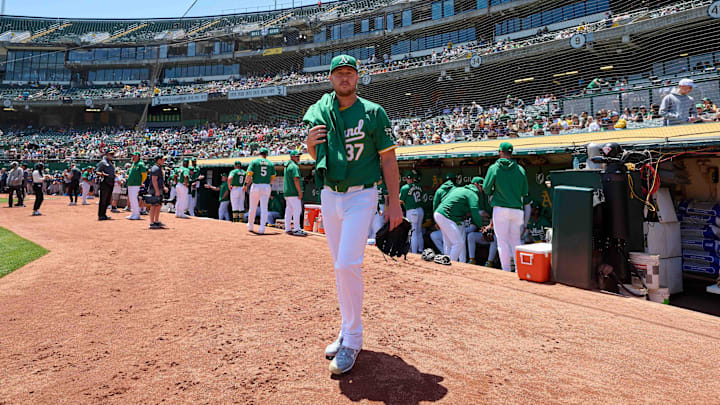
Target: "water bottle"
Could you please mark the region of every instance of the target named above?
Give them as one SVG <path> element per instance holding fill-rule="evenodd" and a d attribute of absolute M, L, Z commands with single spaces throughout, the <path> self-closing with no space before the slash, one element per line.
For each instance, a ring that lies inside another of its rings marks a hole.
<path fill-rule="evenodd" d="M 579 167 L 580 163 L 578 158 L 576 157 L 574 157 L 573 160 L 573 169 L 575 170 L 579 169 Z"/>

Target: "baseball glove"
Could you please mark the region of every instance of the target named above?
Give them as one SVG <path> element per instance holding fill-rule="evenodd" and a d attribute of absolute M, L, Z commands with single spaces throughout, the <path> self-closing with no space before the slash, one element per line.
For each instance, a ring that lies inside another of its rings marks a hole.
<path fill-rule="evenodd" d="M 487 228 L 482 232 L 483 236 L 483 239 L 488 242 L 490 242 L 494 241 L 494 232 L 493 228 Z"/>
<path fill-rule="evenodd" d="M 435 255 L 433 260 L 434 260 L 435 263 L 445 265 L 451 265 L 451 261 L 449 256 L 445 255 Z"/>
<path fill-rule="evenodd" d="M 435 255 L 434 251 L 430 248 L 428 248 L 423 251 L 421 256 L 423 260 L 430 262 L 432 262 L 435 256 Z"/>
<path fill-rule="evenodd" d="M 412 228 L 411 224 L 407 219 L 403 218 L 403 220 L 395 229 L 391 230 L 389 228 L 390 225 L 389 221 L 385 223 L 381 229 L 376 234 L 376 246 L 385 254 L 391 257 L 400 257 L 404 255 L 405 259 L 410 248 L 410 235 Z"/>

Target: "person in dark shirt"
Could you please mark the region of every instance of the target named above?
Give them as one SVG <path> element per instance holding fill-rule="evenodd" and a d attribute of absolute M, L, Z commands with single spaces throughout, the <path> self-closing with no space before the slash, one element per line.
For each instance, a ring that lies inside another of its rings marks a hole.
<path fill-rule="evenodd" d="M 70 173 L 70 181 L 68 187 L 68 193 L 70 200 L 69 205 L 77 205 L 77 201 L 79 192 L 80 184 L 82 173 L 79 168 L 77 168 L 75 163 L 72 163 L 69 171 Z"/>
<path fill-rule="evenodd" d="M 115 170 L 112 161 L 114 157 L 114 151 L 111 150 L 106 152 L 105 157 L 98 164 L 96 168 L 96 174 L 100 177 L 99 192 L 100 190 L 98 213 L 98 219 L 99 221 L 112 219 L 106 215 L 107 208 L 111 202 L 112 191 L 114 186 Z"/>
<path fill-rule="evenodd" d="M 159 221 L 159 216 L 162 204 L 163 194 L 167 192 L 167 188 L 164 181 L 163 167 L 166 157 L 161 155 L 156 158 L 156 162 L 149 171 L 147 182 L 148 195 L 145 199 L 145 201 L 150 207 L 150 229 L 161 229 L 166 225 Z"/>

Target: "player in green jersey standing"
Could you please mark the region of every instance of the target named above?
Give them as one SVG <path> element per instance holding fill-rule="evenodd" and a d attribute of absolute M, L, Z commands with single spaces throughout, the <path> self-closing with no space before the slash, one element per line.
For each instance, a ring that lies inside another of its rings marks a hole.
<path fill-rule="evenodd" d="M 356 59 L 347 55 L 340 55 L 332 58 L 329 79 L 335 91 L 326 94 L 308 109 L 302 121 L 311 125 L 307 140 L 308 153 L 315 159 L 316 171 L 323 184 L 321 203 L 324 228 L 334 265 L 337 292 L 342 319 L 339 337 L 325 349 L 326 358 L 332 358 L 329 368 L 333 374 L 341 374 L 351 370 L 364 342 L 361 318 L 363 299 L 362 265 L 367 239 L 366 231 L 376 210 L 377 196 L 376 183 L 380 180 L 381 164 L 383 176 L 388 189 L 388 204 L 384 215 L 392 230 L 402 222 L 402 213 L 399 200 L 399 173 L 395 151 L 397 147 L 391 135 L 391 123 L 385 111 L 380 105 L 358 97 L 356 91 L 359 76 Z"/>
<path fill-rule="evenodd" d="M 400 190 L 400 200 L 406 210 L 406 215 L 412 226 L 412 234 L 411 239 L 410 252 L 415 253 L 421 253 L 424 248 L 424 243 L 422 231 L 422 224 L 424 216 L 424 212 L 421 206 L 422 200 L 422 188 L 416 183 L 417 175 L 413 170 L 408 170 L 404 176 L 406 183 Z"/>
<path fill-rule="evenodd" d="M 140 157 L 140 152 L 134 152 L 132 155 L 132 164 L 128 171 L 127 179 L 128 199 L 131 209 L 131 215 L 125 218 L 132 220 L 141 220 L 140 213 L 139 198 L 138 198 L 140 187 L 143 181 L 143 174 L 147 173 L 147 169 Z"/>
<path fill-rule="evenodd" d="M 235 161 L 234 165 L 235 169 L 231 171 L 227 180 L 230 192 L 230 199 L 232 211 L 232 222 L 240 222 L 242 217 L 241 213 L 244 211 L 245 199 L 245 192 L 243 185 L 245 180 L 246 172 L 242 168 L 241 161 Z"/>
<path fill-rule="evenodd" d="M 300 152 L 294 150 L 290 152 L 290 160 L 287 165 L 284 172 L 284 181 L 283 194 L 286 201 L 285 216 L 284 220 L 286 233 L 296 236 L 306 236 L 306 233 L 300 227 L 300 218 L 302 210 L 302 204 L 300 198 L 302 191 L 300 171 L 298 165 L 300 158 Z"/>
<path fill-rule="evenodd" d="M 189 163 L 189 159 L 184 159 L 181 166 L 176 169 L 177 184 L 176 186 L 177 200 L 175 208 L 175 216 L 178 218 L 189 218 L 185 213 L 188 207 L 189 197 L 189 192 L 188 194 L 190 180 Z"/>
<path fill-rule="evenodd" d="M 271 184 L 275 177 L 276 173 L 273 163 L 267 159 L 268 149 L 263 147 L 259 151 L 261 157 L 254 159 L 249 165 L 243 190 L 244 193 L 246 189 L 250 185 L 250 202 L 248 220 L 248 231 L 253 232 L 258 203 L 260 204 L 260 223 L 258 229 L 258 234 L 263 234 L 267 223 L 268 213 L 268 204 L 271 191 Z"/>

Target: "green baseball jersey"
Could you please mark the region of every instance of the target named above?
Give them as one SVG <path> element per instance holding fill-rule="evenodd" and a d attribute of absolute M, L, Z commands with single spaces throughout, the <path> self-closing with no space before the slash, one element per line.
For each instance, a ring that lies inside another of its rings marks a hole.
<path fill-rule="evenodd" d="M 274 166 L 274 164 L 267 159 L 261 157 L 253 160 L 250 164 L 247 173 L 248 175 L 252 175 L 252 184 L 270 184 L 272 179 L 276 173 Z"/>
<path fill-rule="evenodd" d="M 295 179 L 299 179 L 301 183 L 300 171 L 298 166 L 294 161 L 290 161 L 285 169 L 284 173 L 284 177 L 283 192 L 284 197 L 296 197 L 302 195 L 302 189 L 298 190 L 295 183 Z"/>
<path fill-rule="evenodd" d="M 471 184 L 463 187 L 455 187 L 445 196 L 436 211 L 442 215 L 458 224 L 462 222 L 468 212 L 471 214 L 473 223 L 479 227 L 483 227 L 483 221 L 479 211 L 484 209 L 484 204 L 481 200 L 481 194 L 475 185 Z"/>
<path fill-rule="evenodd" d="M 229 192 L 229 188 L 227 182 L 224 182 L 220 185 L 219 190 L 219 201 L 221 202 L 230 200 Z M 226 196 L 225 192 L 226 193 L 228 194 Z"/>
<path fill-rule="evenodd" d="M 400 199 L 403 203 L 406 210 L 415 209 L 421 207 L 422 201 L 422 188 L 416 183 L 411 184 L 406 184 L 401 187 L 400 194 Z"/>
<path fill-rule="evenodd" d="M 320 196 L 321 190 L 318 186 L 317 182 L 312 179 L 303 186 L 303 194 L 302 201 L 307 203 L 320 204 Z"/>
<path fill-rule="evenodd" d="M 183 167 L 178 167 L 175 172 L 177 176 L 176 181 L 177 179 L 177 184 L 184 184 L 185 180 L 187 180 L 189 186 L 190 178 L 189 168 Z"/>
<path fill-rule="evenodd" d="M 268 207 L 268 211 L 279 212 L 277 213 L 282 213 L 284 212 L 281 199 L 276 195 L 274 195 L 269 201 Z"/>
<path fill-rule="evenodd" d="M 200 176 L 200 168 L 196 166 L 193 166 L 194 171 L 191 176 L 191 179 L 193 182 L 197 180 Z"/>
<path fill-rule="evenodd" d="M 142 175 L 147 172 L 147 168 L 145 164 L 140 160 L 137 162 L 133 163 L 128 172 L 127 182 L 127 186 L 140 186 L 142 183 Z"/>
<path fill-rule="evenodd" d="M 230 184 L 234 187 L 239 187 L 243 185 L 246 173 L 244 170 L 240 169 L 233 169 L 229 174 Z"/>
<path fill-rule="evenodd" d="M 90 178 L 90 173 L 86 171 L 87 172 L 83 172 L 82 177 L 83 179 L 87 179 L 88 181 Z"/>
<path fill-rule="evenodd" d="M 440 186 L 436 191 L 433 198 L 433 205 L 432 203 L 433 212 L 437 210 L 437 208 L 440 204 L 449 191 L 455 187 L 455 186 L 452 180 L 448 180 Z"/>
<path fill-rule="evenodd" d="M 380 159 L 380 154 L 397 147 L 392 136 L 392 127 L 389 119 L 384 109 L 380 105 L 359 97 L 353 105 L 339 112 L 345 132 L 341 136 L 343 143 L 344 151 L 328 150 L 327 156 L 346 155 L 347 165 L 344 179 L 333 183 L 326 177 L 325 184 L 331 186 L 350 187 L 375 183 L 381 178 Z M 315 125 L 323 122 L 322 111 L 326 106 L 309 109 L 303 119 L 306 122 Z M 328 142 L 328 148 L 332 149 L 334 143 Z M 332 160 L 328 160 L 328 165 L 333 165 Z M 332 166 L 327 169 L 332 170 Z"/>
<path fill-rule="evenodd" d="M 532 238 L 534 242 L 539 242 L 543 240 L 545 235 L 545 230 L 544 228 L 553 226 L 544 216 L 539 216 L 537 221 L 530 218 L 526 228 Z"/>

